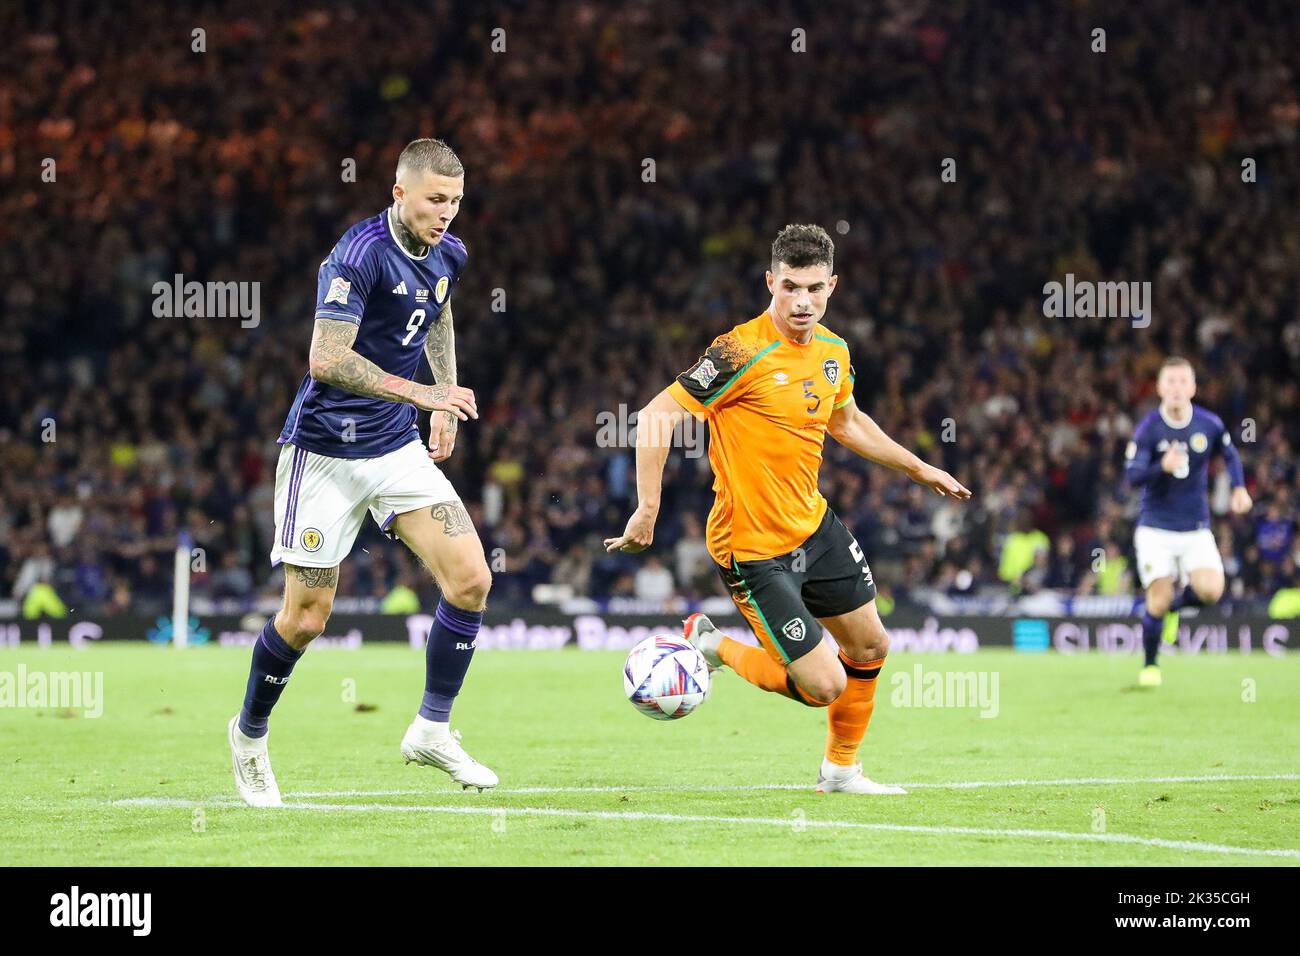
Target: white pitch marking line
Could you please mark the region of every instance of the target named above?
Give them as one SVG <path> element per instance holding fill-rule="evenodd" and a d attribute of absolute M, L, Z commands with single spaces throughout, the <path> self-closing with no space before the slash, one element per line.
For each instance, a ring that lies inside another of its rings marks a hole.
<path fill-rule="evenodd" d="M 1136 778 L 1074 778 L 1039 780 L 1024 779 L 996 781 L 915 782 L 899 784 L 908 789 L 962 789 L 1099 785 L 1263 781 L 1300 781 L 1300 774 L 1285 774 L 1173 776 Z M 699 786 L 640 786 L 544 787 L 494 788 L 493 792 L 501 794 L 629 793 L 717 793 L 774 790 L 811 790 L 813 785 L 806 783 L 775 783 L 771 784 Z M 296 792 L 289 795 L 300 799 L 328 797 L 421 796 L 436 793 L 426 789 L 393 790 L 345 790 Z"/>
<path fill-rule="evenodd" d="M 286 803 L 279 809 L 324 812 L 357 812 L 442 813 L 468 815 L 501 814 L 507 815 L 637 821 L 686 822 L 764 826 L 862 830 L 947 835 L 989 836 L 1138 845 L 1196 852 L 1300 859 L 1300 850 L 1284 848 L 1250 848 L 1118 834 L 1025 829 L 934 826 L 822 820 L 659 813 L 639 811 L 600 811 L 529 807 L 495 807 L 428 805 Z M 140 797 L 114 801 L 118 805 L 180 807 L 198 807 L 202 802 L 173 798 Z"/>
<path fill-rule="evenodd" d="M 1300 774 L 1294 773 L 1278 774 L 1171 776 L 1136 778 L 1105 777 L 1089 778 L 1071 778 L 1048 780 L 1031 780 L 1023 779 L 1000 781 L 979 781 L 936 783 L 919 783 L 901 784 L 905 787 L 956 789 L 1036 786 L 1105 785 L 1258 781 L 1300 781 Z"/>

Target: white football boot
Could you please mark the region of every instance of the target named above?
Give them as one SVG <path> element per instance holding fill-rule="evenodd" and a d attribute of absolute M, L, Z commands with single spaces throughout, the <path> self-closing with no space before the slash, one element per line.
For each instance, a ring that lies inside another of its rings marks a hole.
<path fill-rule="evenodd" d="M 723 635 L 706 616 L 700 613 L 693 613 L 684 622 L 684 636 L 703 655 L 710 673 L 725 666 L 718 651 Z"/>
<path fill-rule="evenodd" d="M 413 762 L 442 770 L 464 789 L 475 787 L 481 792 L 498 784 L 498 776 L 490 769 L 474 760 L 460 745 L 461 735 L 459 731 L 449 731 L 446 724 L 437 724 L 418 716 L 405 733 L 400 747 L 402 756 L 408 764 Z"/>
<path fill-rule="evenodd" d="M 897 786 L 875 783 L 863 774 L 860 762 L 848 767 L 839 766 L 823 759 L 815 791 L 819 793 L 841 792 L 845 793 L 875 795 L 895 795 L 906 794 L 906 790 Z"/>
<path fill-rule="evenodd" d="M 228 737 L 231 749 L 235 780 L 240 797 L 251 807 L 281 807 L 282 801 L 277 782 L 271 766 L 267 745 L 268 735 L 258 738 L 249 738 L 243 734 L 238 725 L 238 715 L 228 723 Z"/>

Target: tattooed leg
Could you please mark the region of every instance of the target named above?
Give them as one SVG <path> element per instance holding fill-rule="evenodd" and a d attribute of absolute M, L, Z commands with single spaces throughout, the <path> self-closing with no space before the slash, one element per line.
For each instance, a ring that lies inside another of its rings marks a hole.
<path fill-rule="evenodd" d="M 479 611 L 484 607 L 491 582 L 491 573 L 487 564 L 482 545 L 465 508 L 459 501 L 439 502 L 430 507 L 398 515 L 390 526 L 398 536 L 432 572 L 446 600 L 457 607 L 470 611 Z"/>
<path fill-rule="evenodd" d="M 338 567 L 314 568 L 285 564 L 285 593 L 282 607 L 275 617 L 275 629 L 289 645 L 298 650 L 304 649 L 312 640 L 323 632 L 331 612 L 338 581 Z"/>
<path fill-rule="evenodd" d="M 443 533 L 449 537 L 457 537 L 463 534 L 473 533 L 474 529 L 467 513 L 460 502 L 445 502 L 436 504 L 431 507 L 431 515 L 435 521 L 441 524 Z"/>
<path fill-rule="evenodd" d="M 338 567 L 324 568 L 310 568 L 298 566 L 286 565 L 287 573 L 291 574 L 308 589 L 325 588 L 332 588 L 337 585 L 338 573 Z"/>

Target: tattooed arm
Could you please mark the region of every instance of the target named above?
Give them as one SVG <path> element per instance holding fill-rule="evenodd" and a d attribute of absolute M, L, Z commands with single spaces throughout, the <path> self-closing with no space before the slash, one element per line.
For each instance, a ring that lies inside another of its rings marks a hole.
<path fill-rule="evenodd" d="M 457 373 L 453 319 L 450 298 L 441 309 L 438 319 L 430 328 L 424 343 L 425 355 L 437 384 L 452 386 L 457 385 Z M 454 447 L 458 424 L 457 416 L 445 413 L 440 427 L 436 415 L 431 424 L 430 456 L 436 462 L 441 462 L 449 457 Z"/>
<path fill-rule="evenodd" d="M 358 326 L 348 321 L 320 318 L 315 321 L 309 361 L 311 378 L 355 394 L 396 402 L 408 403 L 426 411 L 446 411 L 449 417 L 463 419 L 477 416 L 473 392 L 452 383 L 423 385 L 387 372 L 351 348 L 358 334 Z"/>
<path fill-rule="evenodd" d="M 437 321 L 433 323 L 427 334 L 424 347 L 426 358 L 432 371 L 435 383 L 445 385 L 457 385 L 457 370 L 453 321 L 450 299 L 442 307 Z M 457 420 L 452 416 L 447 416 L 454 431 Z"/>

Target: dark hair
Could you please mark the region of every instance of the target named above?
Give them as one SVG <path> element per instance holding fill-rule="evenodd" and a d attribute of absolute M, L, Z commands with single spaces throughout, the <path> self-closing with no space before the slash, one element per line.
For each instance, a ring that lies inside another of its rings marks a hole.
<path fill-rule="evenodd" d="M 396 177 L 401 179 L 405 170 L 421 170 L 444 176 L 455 177 L 464 175 L 464 167 L 454 151 L 443 140 L 426 138 L 412 141 L 407 145 L 399 156 Z"/>
<path fill-rule="evenodd" d="M 834 246 L 833 241 L 825 229 L 818 225 L 810 224 L 788 224 L 780 231 L 772 245 L 771 254 L 771 270 L 776 273 L 779 262 L 794 267 L 804 267 L 824 263 L 833 274 Z"/>

